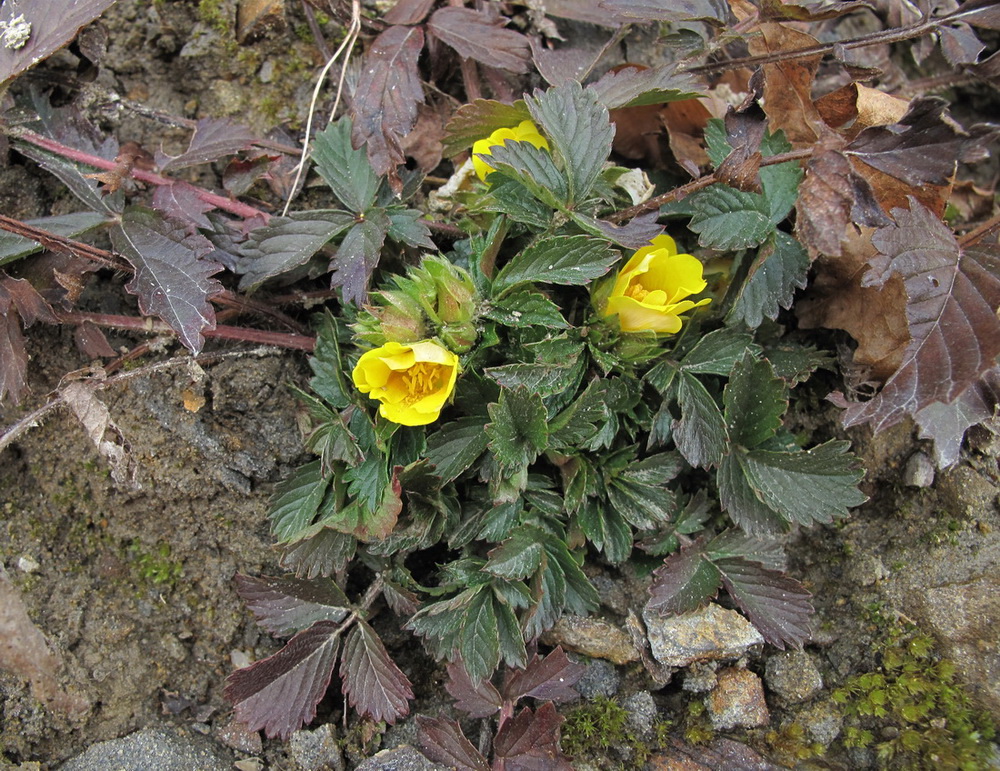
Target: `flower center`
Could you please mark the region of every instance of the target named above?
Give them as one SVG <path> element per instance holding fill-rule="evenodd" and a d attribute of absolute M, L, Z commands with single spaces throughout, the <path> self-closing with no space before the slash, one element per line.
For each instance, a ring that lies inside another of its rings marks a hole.
<path fill-rule="evenodd" d="M 435 364 L 427 362 L 417 362 L 399 376 L 406 391 L 406 395 L 403 400 L 406 405 L 410 405 L 419 400 L 440 389 L 441 384 L 442 368 Z"/>
<path fill-rule="evenodd" d="M 666 293 L 661 289 L 648 290 L 637 281 L 635 281 L 626 288 L 624 295 L 632 298 L 641 303 L 660 306 L 665 305 L 667 301 Z"/>

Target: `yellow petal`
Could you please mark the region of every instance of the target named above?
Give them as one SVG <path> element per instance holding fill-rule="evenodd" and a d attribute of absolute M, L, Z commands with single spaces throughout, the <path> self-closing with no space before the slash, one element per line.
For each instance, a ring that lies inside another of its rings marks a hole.
<path fill-rule="evenodd" d="M 706 285 L 703 275 L 703 264 L 695 257 L 685 254 L 679 254 L 668 256 L 653 256 L 642 279 L 642 284 L 647 290 L 660 289 L 665 290 L 671 301 L 675 302 L 683 297 L 703 291 Z"/>
<path fill-rule="evenodd" d="M 682 322 L 676 315 L 670 314 L 659 308 L 650 308 L 630 297 L 611 297 L 608 302 L 607 309 L 607 315 L 617 315 L 622 331 L 629 332 L 650 331 L 661 334 L 674 334 L 681 329 Z"/>

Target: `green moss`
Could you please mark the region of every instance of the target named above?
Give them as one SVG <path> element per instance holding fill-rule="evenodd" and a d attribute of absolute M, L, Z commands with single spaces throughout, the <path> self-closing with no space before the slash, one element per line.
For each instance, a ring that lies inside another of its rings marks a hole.
<path fill-rule="evenodd" d="M 590 702 L 575 708 L 566 715 L 566 720 L 561 729 L 560 747 L 570 757 L 585 756 L 599 756 L 606 759 L 607 750 L 618 747 L 627 747 L 633 750 L 632 764 L 641 768 L 655 750 L 665 746 L 668 741 L 671 724 L 667 721 L 660 721 L 654 725 L 652 742 L 642 741 L 629 727 L 627 710 L 611 698 L 600 696 Z"/>
<path fill-rule="evenodd" d="M 140 578 L 144 583 L 156 586 L 163 586 L 172 589 L 182 572 L 182 564 L 171 559 L 171 549 L 169 544 L 163 543 L 159 544 L 153 552 L 142 552 L 142 544 L 138 541 L 134 541 L 129 548 L 134 564 Z"/>
<path fill-rule="evenodd" d="M 987 767 L 995 728 L 986 713 L 974 707 L 964 688 L 956 681 L 954 664 L 936 655 L 932 638 L 897 623 L 890 626 L 881 645 L 881 665 L 878 669 L 852 677 L 833 693 L 833 700 L 842 706 L 846 721 L 842 739 L 846 747 L 870 747 L 875 750 L 881 767 L 913 769 L 946 769 L 973 770 Z"/>
<path fill-rule="evenodd" d="M 822 744 L 811 740 L 805 726 L 796 721 L 783 725 L 780 729 L 768 731 L 764 738 L 775 759 L 787 765 L 795 766 L 797 762 L 822 757 L 827 750 Z"/>
<path fill-rule="evenodd" d="M 233 25 L 224 10 L 226 4 L 226 0 L 200 0 L 198 5 L 197 14 L 199 19 L 214 30 L 224 35 L 231 32 Z"/>

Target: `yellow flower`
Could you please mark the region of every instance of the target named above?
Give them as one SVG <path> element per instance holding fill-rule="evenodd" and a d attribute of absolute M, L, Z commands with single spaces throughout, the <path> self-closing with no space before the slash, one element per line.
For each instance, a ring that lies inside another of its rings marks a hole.
<path fill-rule="evenodd" d="M 487 138 L 475 142 L 472 149 L 474 166 L 477 176 L 484 182 L 488 174 L 496 170 L 477 156 L 482 155 L 491 155 L 492 147 L 505 145 L 507 140 L 528 142 L 537 148 L 549 149 L 549 144 L 532 121 L 525 120 L 513 128 L 502 128 L 495 131 Z"/>
<path fill-rule="evenodd" d="M 681 314 L 712 302 L 708 297 L 697 302 L 682 299 L 701 292 L 706 288 L 701 261 L 689 254 L 678 254 L 674 240 L 665 234 L 652 239 L 651 245 L 637 250 L 619 272 L 602 311 L 604 316 L 618 315 L 620 328 L 626 332 L 652 331 L 661 334 L 676 334 L 682 327 Z"/>
<path fill-rule="evenodd" d="M 352 373 L 354 383 L 360 392 L 381 402 L 379 410 L 383 417 L 393 422 L 409 426 L 427 425 L 437 419 L 442 408 L 454 390 L 459 368 L 457 355 L 432 341 L 426 340 L 409 344 L 389 342 L 362 355 Z"/>

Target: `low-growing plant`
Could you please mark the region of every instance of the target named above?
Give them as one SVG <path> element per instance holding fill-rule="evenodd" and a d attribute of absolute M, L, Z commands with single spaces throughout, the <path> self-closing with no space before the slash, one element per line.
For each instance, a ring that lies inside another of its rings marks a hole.
<path fill-rule="evenodd" d="M 277 628 L 267 612 L 261 619 L 271 630 L 297 634 L 283 651 L 232 676 L 228 691 L 241 721 L 282 736 L 311 716 L 333 673 L 339 638 L 352 628 L 340 659 L 341 686 L 359 712 L 391 722 L 406 713 L 410 687 L 364 622 L 365 608 L 353 608 L 333 582 L 371 581 L 435 658 L 461 664 L 472 682 L 489 679 L 499 666 L 526 667 L 527 647 L 566 613 L 585 615 L 598 609 L 598 595 L 583 568 L 591 561 L 620 566 L 636 551 L 667 558 L 655 574 L 649 608 L 673 614 L 700 607 L 724 588 L 771 644 L 799 646 L 808 637 L 809 593 L 785 572 L 778 537 L 791 526 L 830 522 L 866 499 L 856 488 L 862 473 L 842 440 L 802 449 L 782 424 L 790 389 L 826 360 L 816 350 L 781 341 L 764 321 L 789 303 L 809 264 L 802 247 L 777 227 L 789 213 L 802 172 L 793 161 L 764 167 L 758 206 L 771 212 L 768 226 L 740 245 L 731 274 L 709 288 L 700 260 L 683 252 L 650 218 L 617 228 L 599 217 L 618 202 L 620 169 L 608 164 L 613 130 L 599 92 L 573 84 L 544 91 L 509 107 L 475 103 L 455 120 L 460 137 L 488 136 L 499 126 L 533 122 L 549 147 L 515 139 L 489 148 L 486 183 L 465 195 L 467 237 L 445 255 L 425 255 L 401 272 L 387 264 L 357 263 L 357 298 L 370 270 L 378 287 L 368 305 L 321 317 L 309 393 L 299 393 L 313 425 L 307 443 L 317 457 L 283 482 L 269 514 L 287 566 L 303 578 L 268 579 L 269 599 L 291 614 Z M 344 120 L 317 138 L 318 170 L 350 213 L 323 215 L 339 229 L 368 227 L 384 185 L 350 143 Z M 288 248 L 317 214 L 303 213 L 253 233 L 261 255 Z M 711 146 L 719 164 L 728 155 L 730 138 L 721 122 L 712 125 Z M 766 258 L 776 277 L 760 282 L 740 266 Z M 241 579 L 240 590 L 260 617 L 260 591 L 256 580 Z M 760 135 L 767 156 L 787 149 L 780 135 Z M 734 192 L 719 184 L 701 191 L 711 200 Z"/>

